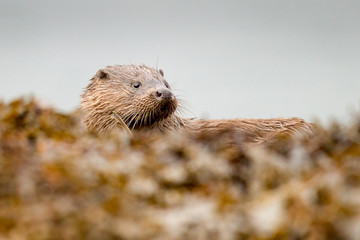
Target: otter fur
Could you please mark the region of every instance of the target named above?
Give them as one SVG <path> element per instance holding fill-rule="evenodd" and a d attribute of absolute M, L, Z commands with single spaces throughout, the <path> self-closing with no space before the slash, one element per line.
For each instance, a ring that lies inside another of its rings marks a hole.
<path fill-rule="evenodd" d="M 98 71 L 94 77 L 90 80 L 90 84 L 85 89 L 81 101 L 81 107 L 85 113 L 84 121 L 89 130 L 102 133 L 112 131 L 118 128 L 117 122 L 113 116 L 114 111 L 125 122 L 129 129 L 146 130 L 159 131 L 157 132 L 179 131 L 184 132 L 196 137 L 200 138 L 205 135 L 215 137 L 224 133 L 230 133 L 241 137 L 241 141 L 248 143 L 260 143 L 268 141 L 277 136 L 300 136 L 309 137 L 314 134 L 314 125 L 299 118 L 246 119 L 237 119 L 203 120 L 181 118 L 178 113 L 178 102 L 165 78 L 162 70 L 158 70 L 144 65 L 117 65 L 107 67 Z"/>

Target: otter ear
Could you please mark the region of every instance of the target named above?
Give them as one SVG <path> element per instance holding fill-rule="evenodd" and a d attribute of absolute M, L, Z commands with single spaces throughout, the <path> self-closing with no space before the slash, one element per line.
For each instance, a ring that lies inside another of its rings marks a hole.
<path fill-rule="evenodd" d="M 96 74 L 97 77 L 101 79 L 108 79 L 109 78 L 109 74 L 107 73 L 103 70 L 99 70 Z"/>
<path fill-rule="evenodd" d="M 164 77 L 164 73 L 162 69 L 159 69 L 159 73 Z"/>

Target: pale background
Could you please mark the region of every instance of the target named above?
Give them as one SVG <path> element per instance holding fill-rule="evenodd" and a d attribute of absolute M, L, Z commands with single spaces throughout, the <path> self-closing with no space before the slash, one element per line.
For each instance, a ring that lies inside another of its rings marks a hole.
<path fill-rule="evenodd" d="M 63 111 L 72 111 L 78 106 L 81 92 L 98 69 L 108 65 L 134 63 L 145 64 L 163 69 L 167 80 L 177 89 L 176 93 L 184 100 L 189 111 L 184 115 L 188 117 L 227 118 L 267 118 L 281 116 L 296 116 L 311 120 L 317 118 L 323 121 L 333 118 L 343 120 L 349 118 L 351 112 L 360 110 L 360 1 L 335 0 L 301 0 L 175 1 L 128 1 L 24 0 L 0 0 L 0 99 L 8 101 L 15 97 L 33 95 Z"/>

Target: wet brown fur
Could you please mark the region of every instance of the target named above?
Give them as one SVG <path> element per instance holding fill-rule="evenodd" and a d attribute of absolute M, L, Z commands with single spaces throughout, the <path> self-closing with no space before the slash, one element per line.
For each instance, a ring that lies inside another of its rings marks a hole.
<path fill-rule="evenodd" d="M 166 132 L 172 130 L 179 130 L 188 133 L 197 138 L 206 137 L 214 138 L 225 133 L 238 137 L 231 137 L 247 143 L 260 143 L 269 141 L 274 138 L 284 136 L 292 136 L 311 137 L 314 132 L 314 125 L 299 118 L 248 119 L 210 120 L 182 119 L 177 112 L 177 101 L 175 97 L 166 105 L 166 112 L 160 114 L 158 110 L 162 104 L 154 98 L 152 93 L 158 89 L 166 88 L 166 81 L 163 76 L 163 72 L 143 65 L 118 65 L 99 70 L 86 88 L 82 97 L 81 104 L 82 108 L 85 112 L 85 123 L 89 129 L 98 132 L 107 132 L 118 128 L 117 122 L 112 116 L 113 111 L 120 115 L 130 129 L 149 129 L 161 132 Z M 142 90 L 138 89 L 134 89 L 131 84 L 136 80 L 142 83 Z"/>
<path fill-rule="evenodd" d="M 154 98 L 153 92 L 160 88 L 166 88 L 165 84 L 165 80 L 161 74 L 161 72 L 143 65 L 142 66 L 134 65 L 118 65 L 105 68 L 98 71 L 96 75 L 92 78 L 90 83 L 86 88 L 82 96 L 81 106 L 85 113 L 85 123 L 90 130 L 97 132 L 108 132 L 118 128 L 117 122 L 112 115 L 114 111 L 125 121 L 130 129 L 135 129 L 144 128 L 158 130 L 162 132 L 172 129 L 177 129 L 183 126 L 182 119 L 175 114 L 177 107 L 177 101 L 175 97 L 167 107 L 167 115 L 157 113 L 158 109 L 162 107 L 161 103 Z M 137 81 L 143 84 L 139 89 L 133 89 L 132 84 Z"/>

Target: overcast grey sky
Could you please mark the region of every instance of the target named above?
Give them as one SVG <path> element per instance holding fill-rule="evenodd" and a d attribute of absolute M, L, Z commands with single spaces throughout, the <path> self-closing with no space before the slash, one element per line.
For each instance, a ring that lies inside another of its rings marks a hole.
<path fill-rule="evenodd" d="M 0 99 L 10 100 L 15 97 L 31 94 L 60 109 L 69 111 L 78 106 L 81 92 L 98 69 L 109 65 L 135 63 L 162 67 L 168 80 L 176 90 L 176 94 L 185 100 L 186 106 L 191 112 L 186 113 L 186 117 L 231 118 L 267 118 L 281 116 L 296 116 L 311 120 L 315 117 L 324 120 L 334 117 L 342 119 L 349 115 L 349 109 L 360 110 L 360 0 L 265 0 L 211 1 L 125 1 L 63 0 L 59 1 L 39 0 L 0 0 L 0 64 L 1 68 Z"/>

